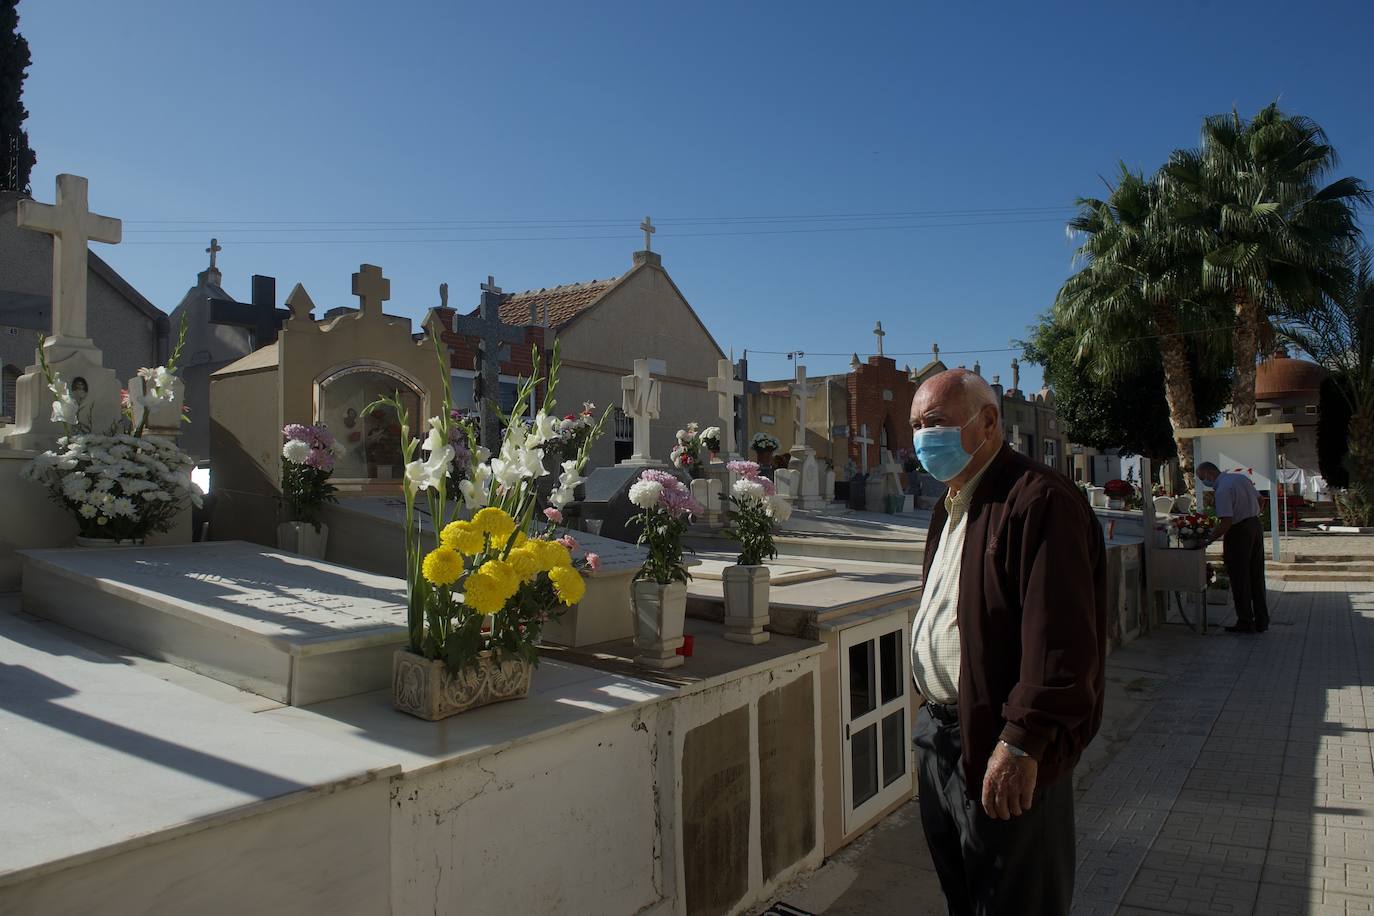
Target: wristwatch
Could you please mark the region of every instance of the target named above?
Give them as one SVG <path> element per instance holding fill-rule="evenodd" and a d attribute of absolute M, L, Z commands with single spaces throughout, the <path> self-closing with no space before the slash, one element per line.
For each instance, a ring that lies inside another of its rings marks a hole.
<path fill-rule="evenodd" d="M 1027 758 L 1031 756 L 1025 751 L 1005 741 L 999 739 L 999 744 L 1006 749 L 1013 757 L 1022 758 Z"/>

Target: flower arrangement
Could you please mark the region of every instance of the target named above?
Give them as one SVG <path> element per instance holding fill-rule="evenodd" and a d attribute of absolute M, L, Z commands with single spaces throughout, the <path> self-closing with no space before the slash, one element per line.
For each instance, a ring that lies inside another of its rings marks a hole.
<path fill-rule="evenodd" d="M 676 434 L 676 444 L 669 455 L 672 465 L 687 471 L 696 477 L 702 464 L 700 456 L 702 445 L 701 434 L 699 424 L 694 421 L 687 424 L 686 429 L 679 429 Z"/>
<path fill-rule="evenodd" d="M 776 526 L 787 521 L 791 514 L 790 502 L 776 494 L 773 482 L 760 474 L 759 464 L 751 461 L 732 461 L 727 464 L 728 470 L 739 475 L 731 488 L 730 500 L 736 508 L 733 525 L 725 532 L 740 542 L 741 553 L 737 561 L 739 565 L 756 566 L 778 555 L 773 540 Z"/>
<path fill-rule="evenodd" d="M 758 432 L 752 437 L 751 444 L 752 449 L 759 452 L 772 450 L 776 450 L 780 444 L 776 438 L 765 432 Z"/>
<path fill-rule="evenodd" d="M 702 430 L 699 437 L 702 445 L 710 454 L 715 455 L 721 451 L 721 431 L 719 426 L 711 426 Z"/>
<path fill-rule="evenodd" d="M 330 480 L 340 448 L 331 432 L 324 424 L 309 426 L 298 424 L 288 424 L 283 427 L 281 501 L 291 521 L 311 524 L 318 533 L 320 526 L 319 514 L 324 502 L 336 502 L 335 489 Z"/>
<path fill-rule="evenodd" d="M 690 577 L 683 562 L 682 536 L 690 524 L 694 515 L 704 514 L 705 509 L 693 499 L 687 486 L 675 474 L 655 469 L 646 469 L 629 489 L 629 500 L 641 511 L 629 521 L 639 524 L 642 529 L 637 544 L 648 547 L 648 555 L 635 578 L 663 584 L 688 581 Z"/>
<path fill-rule="evenodd" d="M 405 502 L 409 648 L 412 653 L 443 662 L 454 675 L 473 668 L 484 654 L 538 664 L 537 643 L 544 623 L 581 600 L 586 588 L 580 571 L 597 565 L 593 555 L 574 560 L 575 542 L 570 535 L 556 536 L 563 516 L 556 509 L 535 520 L 536 480 L 545 475 L 545 446 L 558 435 L 559 420 L 553 412 L 559 364 L 556 344 L 548 368 L 548 382 L 543 405 L 527 424 L 523 412 L 541 379 L 539 351 L 533 353 L 534 369 L 517 396 L 496 454 L 479 445 L 472 453 L 472 465 L 457 487 L 464 507 L 472 513 L 470 520 L 458 519 L 446 492 L 456 454 L 452 424 L 459 424 L 465 442 L 477 442 L 476 428 L 452 411 L 451 392 L 445 385 L 442 410 L 428 420 L 429 432 L 424 442 L 402 435 L 401 446 L 404 463 L 403 493 Z M 604 413 L 573 457 L 563 459 L 554 504 L 566 504 L 580 481 L 588 450 L 605 425 Z M 414 509 L 417 498 L 427 499 L 432 531 L 424 532 Z M 409 419 L 398 397 L 378 401 L 396 411 L 402 429 L 409 429 Z M 434 336 L 435 355 L 444 366 L 445 350 Z"/>
<path fill-rule="evenodd" d="M 1216 519 L 1209 515 L 1194 513 L 1171 518 L 1170 524 L 1182 545 L 1206 540 L 1216 526 Z"/>
<path fill-rule="evenodd" d="M 567 414 L 558 424 L 555 438 L 549 441 L 545 447 L 549 457 L 556 461 L 579 454 L 599 425 L 595 415 L 596 405 L 592 402 L 584 402 L 579 412 Z"/>
<path fill-rule="evenodd" d="M 138 541 L 150 534 L 169 530 L 187 503 L 200 507 L 203 495 L 190 476 L 195 463 L 169 438 L 144 434 L 151 409 L 175 402 L 174 370 L 185 342 L 186 325 L 183 319 L 177 343 L 166 367 L 138 369 L 138 377 L 143 380 L 141 393 L 129 393 L 122 402 L 123 417 L 106 433 L 93 433 L 67 383 L 48 365 L 41 341 L 38 350 L 41 367 L 53 399 L 51 420 L 62 424 L 65 434 L 57 440 L 58 450 L 44 451 L 24 468 L 25 477 L 47 488 L 52 499 L 74 514 L 82 537 L 120 541 Z"/>
<path fill-rule="evenodd" d="M 1124 501 L 1134 495 L 1134 487 L 1126 481 L 1121 479 L 1114 479 L 1106 482 L 1103 487 L 1105 496 L 1110 499 L 1119 499 Z"/>

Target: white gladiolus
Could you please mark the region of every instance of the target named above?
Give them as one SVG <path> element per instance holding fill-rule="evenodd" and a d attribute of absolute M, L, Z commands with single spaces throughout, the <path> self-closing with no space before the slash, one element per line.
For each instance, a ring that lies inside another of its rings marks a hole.
<path fill-rule="evenodd" d="M 528 445 L 535 447 L 539 446 L 556 437 L 559 427 L 559 418 L 547 414 L 541 410 L 535 416 L 532 429 L 530 433 Z"/>
<path fill-rule="evenodd" d="M 468 509 L 473 510 L 486 506 L 489 500 L 489 492 L 492 475 L 491 467 L 485 463 L 480 463 L 472 466 L 470 479 L 464 479 L 459 484 L 459 490 Z"/>
<path fill-rule="evenodd" d="M 310 453 L 311 449 L 309 442 L 293 439 L 285 442 L 282 448 L 282 455 L 289 463 L 299 465 L 304 464 Z"/>
<path fill-rule="evenodd" d="M 454 450 L 450 445 L 446 445 L 432 451 L 428 459 L 420 461 L 413 461 L 406 465 L 405 472 L 406 479 L 417 492 L 433 487 L 437 488 L 440 483 L 449 473 L 454 455 Z"/>
<path fill-rule="evenodd" d="M 658 505 L 663 493 L 663 485 L 655 481 L 639 480 L 631 486 L 628 495 L 632 504 L 642 509 L 649 509 Z"/>
<path fill-rule="evenodd" d="M 436 416 L 428 419 L 429 432 L 422 449 L 432 455 L 436 452 L 441 452 L 448 444 L 448 439 L 444 432 L 442 419 Z M 452 456 L 452 449 L 450 448 L 450 459 Z"/>

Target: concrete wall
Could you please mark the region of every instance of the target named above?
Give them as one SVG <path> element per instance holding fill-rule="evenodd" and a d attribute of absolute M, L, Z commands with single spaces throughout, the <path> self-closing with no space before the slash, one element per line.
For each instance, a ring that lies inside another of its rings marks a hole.
<path fill-rule="evenodd" d="M 766 900 L 780 884 L 821 862 L 819 735 L 817 725 L 819 655 L 787 657 L 620 713 L 605 715 L 573 729 L 396 778 L 391 809 L 393 914 L 467 913 L 668 914 L 683 916 L 741 913 Z"/>
<path fill-rule="evenodd" d="M 832 459 L 841 472 L 846 462 L 847 436 L 831 436 L 833 428 L 847 426 L 849 395 L 844 376 L 827 376 L 808 380 L 816 388 L 807 398 L 806 445 L 812 448 L 819 459 Z M 763 389 L 746 397 L 749 437 L 758 432 L 767 432 L 779 441 L 778 455 L 785 455 L 795 443 L 794 402 L 786 379 L 761 383 Z M 741 444 L 741 453 L 753 458 L 747 441 Z"/>
<path fill-rule="evenodd" d="M 660 417 L 651 424 L 652 455 L 666 461 L 675 442 L 675 432 L 694 419 L 704 427 L 716 424 L 716 397 L 706 390 L 706 380 L 714 375 L 723 354 L 664 270 L 651 264 L 638 270 L 557 336 L 564 365 L 557 398 L 565 413 L 587 399 L 595 402 L 599 409 L 622 404 L 620 377 L 631 374 L 635 359 L 656 358 L 666 361 L 667 373 L 663 379 Z M 614 464 L 614 437 L 609 422 L 607 432 L 592 450 L 590 467 Z"/>
<path fill-rule="evenodd" d="M 9 449 L 0 446 L 0 500 L 4 501 L 0 514 L 0 592 L 18 590 L 21 585 L 21 562 L 17 552 L 23 549 L 70 546 L 79 530 L 73 517 L 49 497 L 46 489 L 20 476 L 20 472 L 39 453 Z"/>

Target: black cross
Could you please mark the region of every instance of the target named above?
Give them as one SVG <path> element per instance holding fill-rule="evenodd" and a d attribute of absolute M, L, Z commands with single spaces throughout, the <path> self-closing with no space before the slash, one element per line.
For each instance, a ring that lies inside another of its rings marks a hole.
<path fill-rule="evenodd" d="M 503 294 L 490 275 L 487 282 L 481 285 L 482 295 L 477 315 L 455 317 L 454 331 L 477 339 L 477 376 L 474 387 L 474 395 L 480 418 L 482 444 L 494 450 L 501 437 L 500 419 L 496 403 L 499 399 L 499 380 L 500 362 L 510 353 L 506 343 L 523 342 L 524 329 L 501 322 L 499 314 Z"/>
<path fill-rule="evenodd" d="M 254 350 L 274 342 L 283 322 L 292 316 L 290 310 L 275 307 L 275 278 L 255 274 L 252 278 L 252 301 L 248 303 L 217 299 L 211 300 L 210 324 L 245 327 L 252 333 Z"/>

